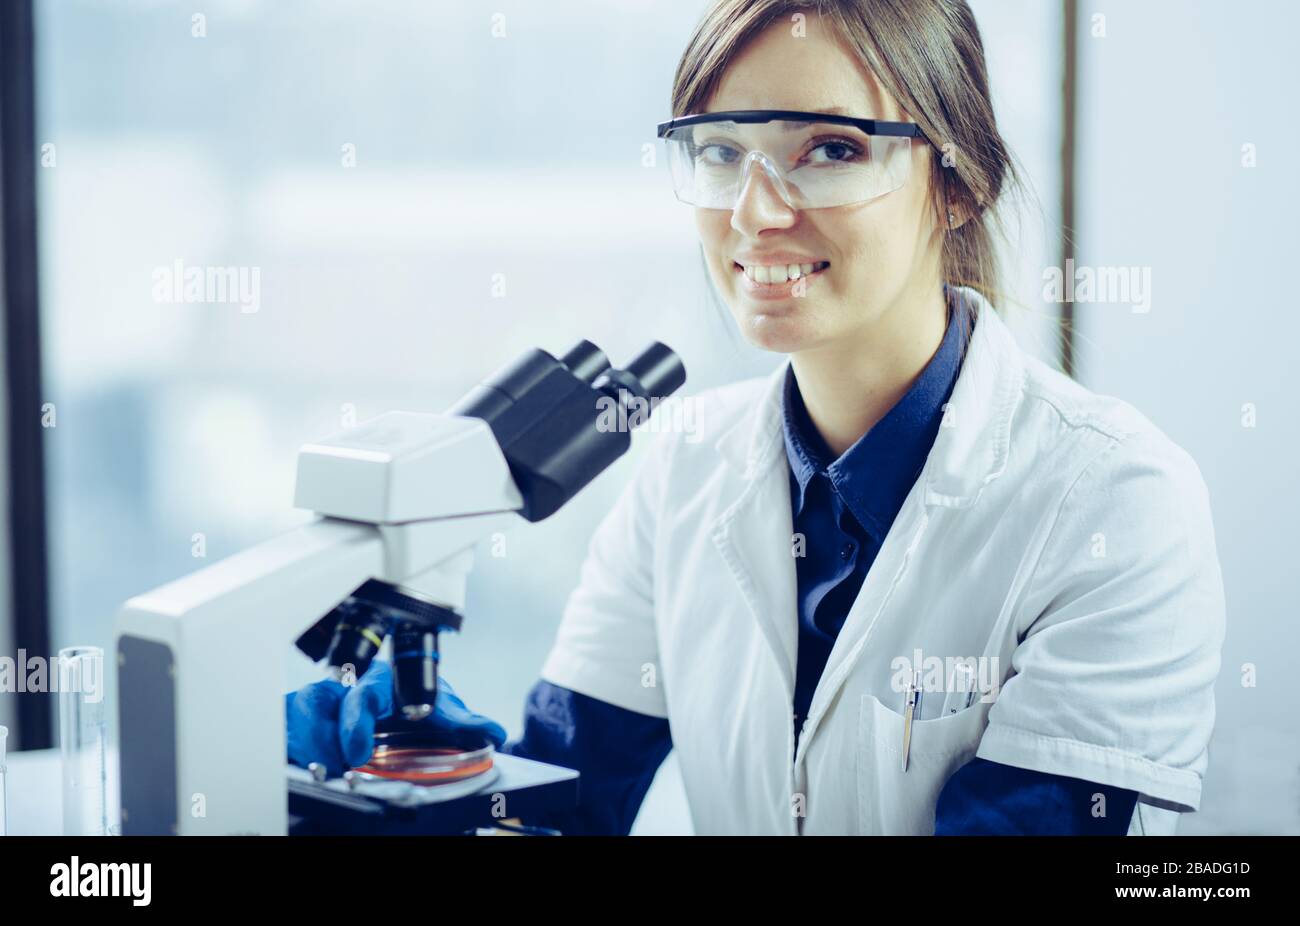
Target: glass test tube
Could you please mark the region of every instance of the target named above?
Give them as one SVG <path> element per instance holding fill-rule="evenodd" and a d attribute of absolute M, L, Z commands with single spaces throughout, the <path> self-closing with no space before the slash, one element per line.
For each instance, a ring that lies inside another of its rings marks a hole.
<path fill-rule="evenodd" d="M 100 647 L 67 647 L 59 652 L 60 742 L 63 776 L 64 835 L 107 835 L 107 774 L 106 761 L 107 733 L 104 695 L 103 651 Z"/>

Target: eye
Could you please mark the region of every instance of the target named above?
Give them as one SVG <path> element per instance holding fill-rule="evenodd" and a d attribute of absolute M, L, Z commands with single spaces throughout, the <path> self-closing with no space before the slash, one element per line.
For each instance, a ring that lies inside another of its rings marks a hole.
<path fill-rule="evenodd" d="M 813 163 L 855 162 L 864 159 L 864 149 L 859 145 L 847 139 L 837 138 L 821 142 L 809 151 L 808 160 Z"/>
<path fill-rule="evenodd" d="M 734 164 L 739 157 L 739 152 L 730 146 L 718 143 L 710 143 L 694 147 L 694 156 L 696 160 L 710 166 L 724 166 Z"/>

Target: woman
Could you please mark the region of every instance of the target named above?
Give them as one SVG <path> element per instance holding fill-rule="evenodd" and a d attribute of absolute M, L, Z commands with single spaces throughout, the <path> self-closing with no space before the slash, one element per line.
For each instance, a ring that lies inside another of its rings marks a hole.
<path fill-rule="evenodd" d="M 1225 618 L 1207 491 L 1195 462 L 1127 403 L 1092 393 L 1021 351 L 989 300 L 997 294 L 991 228 L 993 207 L 1014 176 L 990 106 L 981 39 L 965 0 L 805 2 L 718 0 L 692 35 L 673 82 L 673 119 L 662 126 L 678 197 L 693 205 L 710 278 L 746 339 L 789 358 L 775 374 L 696 395 L 702 434 L 664 436 L 598 530 L 525 716 L 525 736 L 505 750 L 581 770 L 582 805 L 554 825 L 567 832 L 627 832 L 660 762 L 675 747 L 697 833 L 1172 833 L 1179 813 L 1198 809 Z"/>

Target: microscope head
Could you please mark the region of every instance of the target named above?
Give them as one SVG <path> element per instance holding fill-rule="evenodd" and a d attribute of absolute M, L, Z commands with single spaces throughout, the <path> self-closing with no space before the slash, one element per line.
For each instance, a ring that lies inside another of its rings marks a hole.
<path fill-rule="evenodd" d="M 555 512 L 630 447 L 629 422 L 640 423 L 658 401 L 676 391 L 685 381 L 685 370 L 676 355 L 662 343 L 652 343 L 623 369 L 614 368 L 600 349 L 584 339 L 558 359 L 542 350 L 530 350 L 476 387 L 444 415 L 387 414 L 320 443 L 304 446 L 299 457 L 297 504 L 326 515 L 397 525 L 414 520 L 462 517 L 485 511 L 512 510 L 533 523 Z M 364 675 L 386 637 L 392 635 L 395 702 L 406 719 L 414 721 L 431 714 L 437 691 L 438 633 L 461 627 L 456 601 L 440 603 L 408 586 L 371 578 L 303 635 L 296 645 L 314 660 L 326 659 L 334 674 Z"/>

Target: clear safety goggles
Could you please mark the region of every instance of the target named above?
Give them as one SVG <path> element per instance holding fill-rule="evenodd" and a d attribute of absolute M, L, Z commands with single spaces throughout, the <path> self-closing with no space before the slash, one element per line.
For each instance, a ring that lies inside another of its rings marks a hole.
<path fill-rule="evenodd" d="M 910 174 L 912 138 L 926 139 L 919 125 L 812 112 L 777 110 L 747 110 L 688 115 L 658 124 L 658 136 L 665 140 L 676 196 L 681 201 L 698 207 L 731 210 L 754 175 L 765 174 L 786 204 L 795 209 L 814 209 L 866 202 L 903 188 Z"/>

